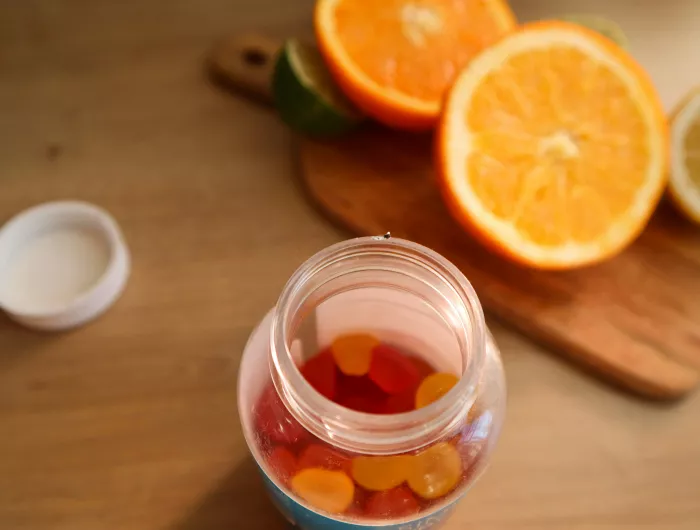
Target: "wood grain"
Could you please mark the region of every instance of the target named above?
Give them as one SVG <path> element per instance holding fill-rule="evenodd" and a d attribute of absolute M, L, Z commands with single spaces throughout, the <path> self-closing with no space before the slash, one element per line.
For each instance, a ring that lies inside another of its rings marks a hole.
<path fill-rule="evenodd" d="M 208 66 L 216 81 L 225 83 L 231 82 L 234 89 L 241 90 L 248 96 L 260 99 L 261 103 L 272 104 L 271 80 L 273 73 L 274 62 L 281 47 L 280 41 L 255 32 L 249 32 L 223 38 L 216 42 L 208 56 Z"/>
<path fill-rule="evenodd" d="M 212 86 L 201 65 L 214 40 L 255 27 L 279 35 L 308 33 L 312 0 L 201 0 L 197 2 L 166 2 L 161 0 L 68 2 L 0 1 L 0 222 L 37 201 L 75 197 L 103 205 L 119 220 L 132 251 L 133 274 L 124 296 L 103 318 L 74 332 L 52 335 L 32 334 L 0 317 L 0 528 L 4 530 L 288 530 L 267 498 L 245 446 L 236 415 L 236 379 L 241 350 L 254 324 L 270 308 L 288 276 L 308 255 L 348 235 L 333 228 L 307 202 L 294 177 L 291 136 L 272 113 Z M 510 401 L 504 431 L 492 466 L 459 507 L 446 530 L 696 530 L 700 525 L 700 393 L 670 408 L 630 399 L 580 373 L 493 319 L 488 321 L 504 355 Z M 680 38 L 696 43 L 697 4 L 692 0 L 646 6 L 632 0 L 547 2 L 520 1 L 526 11 L 595 11 L 614 15 L 628 11 L 638 18 L 620 19 L 634 44 L 661 48 Z M 673 68 L 691 78 L 698 70 Z M 651 31 L 657 42 L 643 41 Z M 668 57 L 683 57 L 677 48 Z"/>

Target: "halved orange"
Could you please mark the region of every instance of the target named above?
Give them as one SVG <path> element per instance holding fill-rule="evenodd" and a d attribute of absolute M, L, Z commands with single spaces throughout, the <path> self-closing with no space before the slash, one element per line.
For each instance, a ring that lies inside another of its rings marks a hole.
<path fill-rule="evenodd" d="M 688 219 L 700 224 L 700 86 L 690 92 L 678 105 L 671 116 L 671 146 L 669 196 L 672 202 Z"/>
<path fill-rule="evenodd" d="M 506 0 L 335 0 L 317 0 L 314 21 L 318 44 L 334 77 L 347 96 L 368 115 L 385 124 L 398 128 L 416 130 L 432 128 L 437 122 L 444 94 L 460 70 L 480 51 L 514 29 L 516 22 Z"/>
<path fill-rule="evenodd" d="M 655 208 L 665 186 L 668 148 L 667 125 L 657 93 L 645 72 L 623 49 L 592 31 L 570 23 L 553 21 L 527 24 L 475 58 L 458 77 L 449 93 L 439 128 L 436 159 L 444 197 L 455 218 L 490 247 L 521 263 L 540 268 L 558 269 L 578 267 L 602 260 L 620 251 L 640 233 Z"/>

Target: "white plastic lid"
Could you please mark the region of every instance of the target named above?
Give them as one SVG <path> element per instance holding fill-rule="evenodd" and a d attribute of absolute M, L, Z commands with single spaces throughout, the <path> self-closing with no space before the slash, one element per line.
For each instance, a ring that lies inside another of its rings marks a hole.
<path fill-rule="evenodd" d="M 109 308 L 122 293 L 130 272 L 129 254 L 123 237 L 115 220 L 104 210 L 88 203 L 72 201 L 62 201 L 42 204 L 21 212 L 5 224 L 0 231 L 0 307 L 14 320 L 28 327 L 44 330 L 63 330 L 81 325 L 97 317 Z"/>

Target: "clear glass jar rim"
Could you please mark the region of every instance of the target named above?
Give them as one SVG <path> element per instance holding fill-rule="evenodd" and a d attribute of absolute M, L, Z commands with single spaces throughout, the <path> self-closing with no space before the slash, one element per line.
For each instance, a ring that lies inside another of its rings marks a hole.
<path fill-rule="evenodd" d="M 312 433 L 330 443 L 347 450 L 375 454 L 386 454 L 409 451 L 428 445 L 462 421 L 476 397 L 476 389 L 485 358 L 485 327 L 483 311 L 473 288 L 464 275 L 448 260 L 427 247 L 402 239 L 379 236 L 351 239 L 328 247 L 314 255 L 298 268 L 284 287 L 275 309 L 270 332 L 270 366 L 272 379 L 281 399 L 298 421 Z M 379 253 L 417 264 L 434 274 L 435 280 L 447 285 L 456 294 L 461 306 L 452 309 L 457 313 L 464 346 L 463 357 L 465 361 L 459 382 L 444 397 L 425 407 L 405 413 L 392 415 L 376 415 L 350 410 L 322 396 L 308 383 L 296 366 L 289 347 L 290 341 L 288 324 L 298 305 L 294 303 L 298 294 L 313 276 L 328 266 L 350 258 L 355 259 Z"/>

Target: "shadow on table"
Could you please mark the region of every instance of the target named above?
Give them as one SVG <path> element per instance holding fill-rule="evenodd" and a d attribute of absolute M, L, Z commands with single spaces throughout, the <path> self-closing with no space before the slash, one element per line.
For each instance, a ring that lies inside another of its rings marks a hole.
<path fill-rule="evenodd" d="M 233 470 L 212 490 L 179 521 L 173 524 L 170 530 L 289 530 L 293 528 L 278 512 L 268 497 L 257 467 L 252 458 L 248 457 Z"/>

